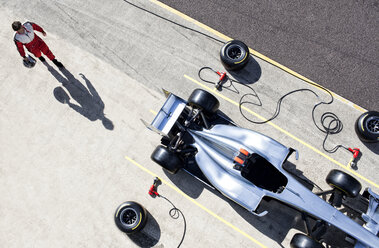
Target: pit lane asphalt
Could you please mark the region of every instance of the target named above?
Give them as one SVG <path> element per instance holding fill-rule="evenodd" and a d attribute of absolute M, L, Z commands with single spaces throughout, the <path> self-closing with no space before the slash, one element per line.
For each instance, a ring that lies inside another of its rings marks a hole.
<path fill-rule="evenodd" d="M 158 111 L 165 99 L 159 89 L 165 88 L 186 99 L 194 88 L 202 87 L 184 75 L 197 79 L 198 68 L 207 65 L 217 69 L 220 65 L 218 54 L 220 43 L 192 31 L 184 29 L 121 1 L 110 2 L 106 5 L 101 1 L 42 1 L 34 2 L 17 0 L 0 2 L 0 44 L 4 53 L 1 58 L 0 118 L 0 160 L 1 202 L 0 243 L 5 247 L 137 247 L 145 240 L 145 246 L 175 247 L 181 238 L 182 222 L 171 220 L 167 213 L 170 207 L 158 199 L 151 199 L 146 192 L 154 177 L 126 160 L 125 155 L 171 184 L 213 213 L 209 213 L 168 186 L 162 185 L 159 192 L 171 199 L 186 215 L 188 228 L 183 247 L 258 247 L 257 243 L 235 231 L 216 217 L 222 218 L 267 247 L 287 247 L 294 233 L 304 231 L 298 213 L 274 201 L 262 203 L 262 210 L 269 210 L 269 214 L 263 218 L 256 217 L 203 185 L 185 173 L 170 176 L 150 160 L 150 154 L 159 142 L 160 137 L 143 126 L 139 119 L 152 120 L 151 110 Z M 217 95 L 223 111 L 240 125 L 266 134 L 286 145 L 299 149 L 300 161 L 290 158 L 289 166 L 293 171 L 310 179 L 323 188 L 327 188 L 324 179 L 330 169 L 344 169 L 352 154 L 341 152 L 329 156 L 343 167 L 308 148 L 307 143 L 319 149 L 323 137 L 311 124 L 309 111 L 316 100 L 310 101 L 311 96 L 299 96 L 298 101 L 308 99 L 300 106 L 297 101 L 287 101 L 281 115 L 273 122 L 283 130 L 270 125 L 252 125 L 241 117 L 236 106 L 229 101 L 238 102 L 239 95 L 225 89 Z M 256 78 L 254 84 L 263 106 L 252 106 L 253 111 L 269 117 L 276 103 L 275 98 L 287 90 L 303 87 L 302 81 L 257 58 L 252 58 L 249 64 L 240 74 L 240 78 Z M 47 37 L 43 37 L 59 60 L 66 66 L 66 70 L 59 70 L 49 61 L 45 64 L 38 63 L 31 71 L 24 68 L 12 40 L 13 34 L 9 24 L 16 19 L 34 21 L 46 29 Z M 365 147 L 353 133 L 353 119 L 361 113 L 343 102 L 337 101 L 327 110 L 338 112 L 346 127 L 341 135 L 333 136 L 330 145 L 335 143 L 354 144 L 361 148 L 363 153 L 357 173 L 377 184 L 377 155 L 371 151 L 378 147 Z M 143 204 L 151 214 L 150 222 L 142 236 L 124 236 L 114 225 L 113 216 L 115 208 L 125 200 L 135 200 Z M 197 25 L 150 2 L 135 2 L 147 10 L 194 29 L 200 29 Z M 364 187 L 374 185 L 360 179 Z M 287 134 L 294 134 L 302 143 Z M 214 34 L 200 28 L 206 35 Z M 271 81 L 279 81 L 274 86 Z M 328 97 L 320 93 L 320 98 Z"/>
<path fill-rule="evenodd" d="M 162 2 L 234 39 L 242 40 L 251 48 L 288 67 L 304 76 L 368 110 L 379 110 L 379 65 L 377 61 L 379 57 L 378 29 L 379 17 L 379 5 L 377 0 L 361 1 L 328 1 L 324 0 L 315 2 L 297 0 L 283 1 L 234 1 L 212 0 L 206 1 L 162 0 Z"/>

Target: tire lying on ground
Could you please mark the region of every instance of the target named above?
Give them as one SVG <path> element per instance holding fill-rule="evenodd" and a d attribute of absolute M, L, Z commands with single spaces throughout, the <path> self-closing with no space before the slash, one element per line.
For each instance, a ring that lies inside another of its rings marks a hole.
<path fill-rule="evenodd" d="M 249 50 L 247 46 L 242 42 L 237 40 L 233 40 L 224 44 L 221 49 L 220 54 L 220 59 L 225 69 L 232 71 L 239 70 L 241 69 L 248 63 L 250 56 Z"/>
<path fill-rule="evenodd" d="M 116 209 L 114 218 L 116 226 L 123 232 L 129 234 L 137 232 L 143 229 L 146 224 L 147 219 L 147 215 L 146 210 L 143 206 L 136 202 L 130 201 L 122 203 L 117 209 Z"/>
<path fill-rule="evenodd" d="M 360 139 L 364 142 L 379 142 L 379 112 L 375 111 L 368 111 L 360 116 L 357 120 L 355 124 L 355 129 L 356 133 Z"/>
<path fill-rule="evenodd" d="M 326 182 L 333 188 L 343 192 L 346 195 L 350 197 L 357 197 L 362 187 L 359 181 L 358 181 L 353 177 L 346 173 L 339 170 L 331 170 L 327 176 L 326 178 Z"/>
<path fill-rule="evenodd" d="M 160 145 L 156 147 L 151 156 L 151 159 L 172 174 L 175 174 L 182 166 L 182 162 L 180 159 L 177 155 L 177 154 L 171 151 L 167 148 L 161 145 Z"/>
<path fill-rule="evenodd" d="M 322 244 L 308 236 L 300 233 L 298 233 L 294 235 L 290 243 L 290 247 L 293 248 L 324 248 L 324 246 Z"/>
<path fill-rule="evenodd" d="M 205 113 L 209 114 L 213 114 L 218 110 L 219 106 L 219 102 L 217 98 L 210 93 L 204 90 L 200 89 L 195 89 L 191 94 L 187 101 L 189 105 L 198 108 L 202 109 Z"/>

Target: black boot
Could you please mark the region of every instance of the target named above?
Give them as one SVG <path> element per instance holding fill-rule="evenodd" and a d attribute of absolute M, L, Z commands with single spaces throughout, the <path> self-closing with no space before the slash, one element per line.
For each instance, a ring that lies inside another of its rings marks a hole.
<path fill-rule="evenodd" d="M 55 59 L 53 59 L 52 62 L 59 68 L 63 68 L 64 67 L 63 64 Z"/>
<path fill-rule="evenodd" d="M 45 62 L 45 58 L 41 56 L 40 58 L 39 56 L 39 60 L 42 62 Z"/>

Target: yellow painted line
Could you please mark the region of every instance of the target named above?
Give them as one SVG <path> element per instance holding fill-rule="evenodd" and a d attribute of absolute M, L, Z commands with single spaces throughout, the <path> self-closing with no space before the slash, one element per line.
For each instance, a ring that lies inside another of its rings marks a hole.
<path fill-rule="evenodd" d="M 204 24 L 203 24 L 196 20 L 174 9 L 165 4 L 162 3 L 156 0 L 151 0 L 149 1 L 165 9 L 194 24 L 204 29 L 221 38 L 225 40 L 226 41 L 232 40 L 233 39 L 215 30 Z"/>
<path fill-rule="evenodd" d="M 222 39 L 226 42 L 234 39 L 225 35 L 213 29 L 208 26 L 203 24 L 196 20 L 172 8 L 167 5 L 160 2 L 156 0 L 151 0 L 149 1 L 175 14 L 184 19 L 217 36 Z M 277 62 L 258 52 L 250 48 L 249 49 L 250 53 L 255 56 L 269 63 L 290 74 L 300 79 L 317 88 L 318 84 L 296 72 L 283 65 L 282 65 Z M 354 108 L 362 112 L 367 112 L 367 110 L 357 105 L 333 92 L 329 90 L 334 97 Z"/>
<path fill-rule="evenodd" d="M 357 177 L 376 187 L 377 188 L 379 188 L 379 185 L 359 174 L 348 166 L 346 166 L 327 155 L 322 152 L 316 148 L 297 137 L 270 121 L 266 123 L 270 125 L 273 127 L 283 133 L 307 147 L 332 162 L 346 170 Z M 216 91 L 212 90 L 214 89 L 207 86 L 187 75 L 184 75 L 185 78 L 208 90 L 208 91 L 213 91 L 213 92 L 214 94 L 238 107 L 239 107 L 239 103 L 232 100 Z M 242 109 L 246 111 L 255 116 L 263 121 L 266 121 L 267 119 L 249 109 L 249 108 L 242 106 L 241 107 Z"/>
<path fill-rule="evenodd" d="M 157 112 L 150 109 L 150 111 L 153 115 L 157 115 Z"/>
<path fill-rule="evenodd" d="M 232 224 L 216 214 L 195 200 L 190 197 L 172 184 L 161 178 L 160 178 L 162 182 L 163 183 L 183 196 L 212 216 L 226 225 L 234 230 L 238 232 L 256 244 L 263 248 L 267 248 L 267 247 L 246 233 Z M 127 156 L 124 157 L 133 164 L 140 168 L 142 170 L 149 174 L 153 177 L 158 177 L 158 175 L 141 165 L 134 160 Z"/>

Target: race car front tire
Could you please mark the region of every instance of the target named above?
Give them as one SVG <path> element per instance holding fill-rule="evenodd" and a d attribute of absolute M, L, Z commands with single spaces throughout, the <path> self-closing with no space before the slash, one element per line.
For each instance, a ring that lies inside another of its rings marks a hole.
<path fill-rule="evenodd" d="M 200 89 L 195 89 L 191 94 L 187 101 L 189 105 L 203 110 L 206 114 L 213 114 L 218 110 L 219 106 L 219 102 L 217 98 L 210 93 L 204 90 Z"/>
<path fill-rule="evenodd" d="M 322 244 L 308 236 L 300 233 L 298 233 L 294 235 L 290 243 L 290 247 L 293 248 L 324 248 L 324 246 Z"/>
<path fill-rule="evenodd" d="M 123 203 L 116 209 L 114 217 L 115 223 L 119 230 L 125 233 L 129 234 L 137 232 L 143 229 L 146 224 L 147 220 L 147 214 L 146 210 L 143 206 L 136 202 L 129 201 Z"/>
<path fill-rule="evenodd" d="M 182 166 L 182 162 L 178 156 L 177 155 L 177 154 L 171 151 L 167 148 L 161 145 L 160 145 L 156 147 L 151 156 L 151 159 L 165 169 L 172 174 L 175 174 Z"/>
<path fill-rule="evenodd" d="M 326 178 L 326 182 L 333 188 L 340 191 L 346 195 L 350 197 L 355 197 L 359 194 L 362 187 L 359 181 L 358 182 L 355 178 L 344 172 L 339 170 L 331 170 L 327 176 Z"/>

